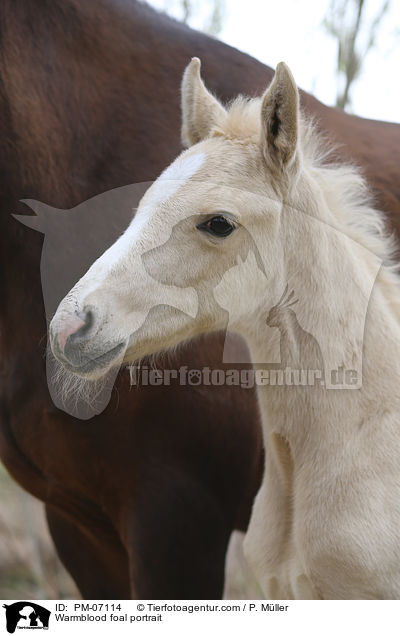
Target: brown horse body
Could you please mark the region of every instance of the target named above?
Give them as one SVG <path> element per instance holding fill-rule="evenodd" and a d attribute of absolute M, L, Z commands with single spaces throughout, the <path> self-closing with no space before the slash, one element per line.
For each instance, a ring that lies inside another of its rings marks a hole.
<path fill-rule="evenodd" d="M 1 53 L 0 112 L 1 160 L 0 309 L 0 448 L 2 460 L 18 482 L 46 504 L 50 528 L 59 553 L 86 598 L 216 598 L 222 594 L 225 551 L 233 528 L 245 529 L 261 475 L 262 451 L 254 391 L 233 387 L 144 387 L 130 392 L 128 373 L 120 373 L 109 405 L 102 414 L 82 423 L 54 407 L 47 389 L 44 358 L 46 323 L 44 316 L 39 268 L 43 236 L 19 224 L 9 212 L 28 212 L 18 201 L 24 198 L 38 199 L 59 208 L 68 208 L 111 188 L 154 179 L 179 151 L 179 119 L 178 88 L 183 70 L 191 55 L 201 56 L 206 84 L 225 101 L 239 93 L 258 94 L 272 76 L 272 71 L 242 53 L 185 27 L 132 0 L 51 1 L 5 0 L 0 9 Z M 302 106 L 320 120 L 322 128 L 343 144 L 343 154 L 360 163 L 378 194 L 378 205 L 389 213 L 395 227 L 400 229 L 400 126 L 359 119 L 326 107 L 304 93 Z M 218 336 L 190 344 L 175 357 L 173 367 L 221 367 L 223 338 Z"/>

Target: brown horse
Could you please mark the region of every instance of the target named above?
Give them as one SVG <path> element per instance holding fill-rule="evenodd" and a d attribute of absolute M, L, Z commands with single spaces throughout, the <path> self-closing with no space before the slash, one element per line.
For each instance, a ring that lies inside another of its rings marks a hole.
<path fill-rule="evenodd" d="M 43 236 L 18 224 L 9 212 L 27 213 L 27 207 L 17 203 L 22 198 L 38 199 L 59 208 L 70 208 L 94 195 L 128 183 L 150 181 L 178 154 L 180 119 L 177 90 L 185 64 L 193 54 L 202 58 L 205 80 L 223 101 L 241 92 L 253 95 L 261 91 L 272 75 L 271 69 L 227 46 L 191 30 L 134 1 L 108 0 L 81 2 L 77 0 L 45 0 L 38 5 L 30 0 L 4 0 L 0 8 L 1 49 L 0 124 L 2 144 L 1 173 L 0 258 L 1 328 L 0 443 L 1 457 L 10 472 L 25 489 L 46 503 L 50 529 L 60 555 L 84 596 L 94 598 L 215 598 L 221 596 L 226 546 L 233 528 L 245 529 L 261 475 L 262 453 L 254 392 L 236 387 L 145 387 L 129 392 L 129 374 L 120 372 L 110 404 L 103 413 L 84 423 L 56 409 L 48 393 L 43 356 L 46 332 L 39 267 Z M 400 156 L 400 126 L 363 120 L 326 107 L 304 93 L 303 108 L 317 116 L 323 128 L 343 144 L 342 151 L 363 166 L 379 198 L 378 205 L 389 213 L 395 226 L 400 229 L 400 183 L 397 175 Z M 173 367 L 221 367 L 223 337 L 218 336 L 189 345 L 175 357 Z"/>

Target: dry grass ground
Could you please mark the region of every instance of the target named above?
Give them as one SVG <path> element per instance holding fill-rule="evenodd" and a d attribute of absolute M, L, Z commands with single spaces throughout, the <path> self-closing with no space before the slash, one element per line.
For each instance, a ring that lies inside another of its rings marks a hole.
<path fill-rule="evenodd" d="M 79 593 L 74 583 L 56 555 L 46 524 L 43 505 L 24 491 L 10 478 L 0 464 L 0 599 L 57 599 L 80 598 Z M 242 534 L 234 533 L 229 547 L 226 571 L 225 599 L 236 599 L 260 598 L 258 586 L 253 580 L 244 560 L 242 549 Z"/>

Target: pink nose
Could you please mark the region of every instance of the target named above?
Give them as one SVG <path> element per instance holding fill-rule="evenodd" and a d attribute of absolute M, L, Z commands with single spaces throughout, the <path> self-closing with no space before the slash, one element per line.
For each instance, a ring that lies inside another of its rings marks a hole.
<path fill-rule="evenodd" d="M 59 349 L 60 349 L 61 353 L 64 353 L 65 346 L 68 339 L 71 335 L 75 334 L 86 325 L 85 321 L 75 314 L 72 314 L 63 324 L 61 328 L 56 337 Z"/>

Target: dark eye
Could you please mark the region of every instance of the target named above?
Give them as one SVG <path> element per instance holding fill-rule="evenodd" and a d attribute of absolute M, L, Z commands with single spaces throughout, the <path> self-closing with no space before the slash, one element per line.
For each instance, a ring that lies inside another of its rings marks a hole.
<path fill-rule="evenodd" d="M 234 223 L 225 217 L 221 215 L 217 215 L 198 225 L 197 224 L 197 229 L 208 232 L 214 236 L 221 237 L 226 237 L 231 234 L 235 227 Z"/>

